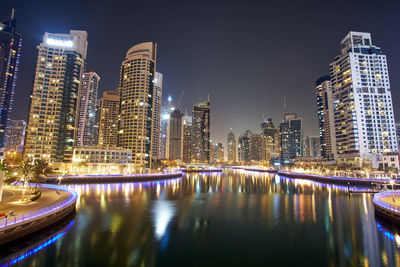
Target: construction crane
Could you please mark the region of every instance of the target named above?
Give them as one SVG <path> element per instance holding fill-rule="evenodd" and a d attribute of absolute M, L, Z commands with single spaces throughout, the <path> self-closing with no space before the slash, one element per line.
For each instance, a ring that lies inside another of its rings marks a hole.
<path fill-rule="evenodd" d="M 175 109 L 178 109 L 180 103 L 182 99 L 185 92 L 185 90 L 182 90 L 182 91 L 178 100 L 175 105 Z"/>

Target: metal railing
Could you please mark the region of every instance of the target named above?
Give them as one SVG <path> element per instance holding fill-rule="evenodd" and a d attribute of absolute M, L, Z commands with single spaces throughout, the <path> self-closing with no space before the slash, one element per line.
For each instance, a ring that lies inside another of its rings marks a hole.
<path fill-rule="evenodd" d="M 373 203 L 378 206 L 383 208 L 391 212 L 395 213 L 400 216 L 400 208 L 398 208 L 386 202 L 380 200 L 380 198 L 384 197 L 388 197 L 399 196 L 400 194 L 400 192 L 396 191 L 385 191 L 387 192 L 382 192 L 375 195 L 373 199 Z"/>
<path fill-rule="evenodd" d="M 58 190 L 65 191 L 70 193 L 70 197 L 66 200 L 54 204 L 47 207 L 27 212 L 28 213 L 17 214 L 14 216 L 5 217 L 0 219 L 0 230 L 7 227 L 23 222 L 25 222 L 39 218 L 43 216 L 46 216 L 57 211 L 66 207 L 75 202 L 77 198 L 77 194 L 76 192 L 60 186 L 44 184 L 42 185 L 38 185 L 38 187 Z"/>

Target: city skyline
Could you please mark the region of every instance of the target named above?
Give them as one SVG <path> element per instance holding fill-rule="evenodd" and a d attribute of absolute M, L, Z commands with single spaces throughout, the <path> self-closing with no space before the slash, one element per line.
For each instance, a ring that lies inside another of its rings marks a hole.
<path fill-rule="evenodd" d="M 386 10 L 383 6 L 378 9 L 388 15 L 383 18 L 374 18 L 370 16 L 376 10 L 365 8 L 349 15 L 344 14 L 340 25 L 327 23 L 337 7 L 332 7 L 332 11 L 326 13 L 326 22 L 318 12 L 314 13 L 321 25 L 309 25 L 310 21 L 300 21 L 299 26 L 294 23 L 299 17 L 294 10 L 299 7 L 295 4 L 288 9 L 288 14 L 283 18 L 290 18 L 288 24 L 272 13 L 283 9 L 279 3 L 268 6 L 258 5 L 239 5 L 233 2 L 228 5 L 215 4 L 213 12 L 207 2 L 198 12 L 195 5 L 184 5 L 175 11 L 176 17 L 188 19 L 193 29 L 183 28 L 173 16 L 164 17 L 163 6 L 155 9 L 156 13 L 162 16 L 143 29 L 138 29 L 144 26 L 138 18 L 133 24 L 123 25 L 123 10 L 101 5 L 99 9 L 116 18 L 115 25 L 121 25 L 121 30 L 129 26 L 129 34 L 122 34 L 119 42 L 111 41 L 116 49 L 108 50 L 110 43 L 100 32 L 110 26 L 101 27 L 104 22 L 95 18 L 82 19 L 77 16 L 53 16 L 51 11 L 57 8 L 58 4 L 50 6 L 43 4 L 33 8 L 39 12 L 28 12 L 23 3 L 19 1 L 6 4 L 0 12 L 0 18 L 4 20 L 9 19 L 11 8 L 16 7 L 17 30 L 23 37 L 20 71 L 18 75 L 15 100 L 17 106 L 27 106 L 34 68 L 36 49 L 44 32 L 55 32 L 66 33 L 73 29 L 87 30 L 89 43 L 87 71 L 96 71 L 102 79 L 99 90 L 99 95 L 104 91 L 117 89 L 118 85 L 119 66 L 127 49 L 134 45 L 148 40 L 159 43 L 159 71 L 165 74 L 163 99 L 171 94 L 175 100 L 183 89 L 187 91 L 183 98 L 181 110 L 190 109 L 196 103 L 202 101 L 204 95 L 210 93 L 212 106 L 211 139 L 217 143 L 221 141 L 226 147 L 226 134 L 232 130 L 237 137 L 247 129 L 257 132 L 263 119 L 271 117 L 276 125 L 283 121 L 283 96 L 286 96 L 289 110 L 304 118 L 304 135 L 314 135 L 318 133 L 318 126 L 314 93 L 315 79 L 329 72 L 326 62 L 331 62 L 336 55 L 339 47 L 338 42 L 350 30 L 369 32 L 374 36 L 374 41 L 388 57 L 388 64 L 392 74 L 397 73 L 400 68 L 400 56 L 395 47 L 397 36 L 391 36 L 394 31 L 389 22 L 394 19 L 393 8 Z M 394 76 L 391 79 L 395 112 L 399 99 L 398 87 L 400 79 Z M 27 119 L 28 108 L 14 110 L 11 119 Z M 163 33 L 154 27 L 162 19 L 167 19 L 170 24 Z M 257 9 L 265 10 L 268 16 L 262 16 L 258 19 L 251 17 L 252 12 L 259 14 Z M 251 45 L 252 49 L 244 56 L 239 53 L 245 43 Z M 275 19 L 281 27 L 273 28 L 265 22 Z M 250 26 L 255 26 L 259 22 L 264 22 L 246 35 L 242 33 Z M 330 6 L 326 4 L 325 8 L 313 5 L 314 11 L 327 10 Z M 307 3 L 300 11 L 310 14 L 314 12 L 305 10 L 311 6 Z M 218 68 L 227 70 L 222 76 L 216 75 Z M 233 31 L 238 22 L 244 23 L 238 30 L 237 34 Z M 86 4 L 82 3 L 80 13 L 90 7 Z M 205 40 L 196 39 L 196 32 L 202 35 Z M 72 3 L 66 10 L 76 7 L 77 3 Z M 297 51 L 288 51 L 291 46 L 296 47 Z M 185 13 L 192 14 L 194 18 L 188 18 Z M 50 13 L 48 16 L 41 16 L 42 12 Z M 233 15 L 244 12 L 236 19 Z M 206 23 L 205 27 L 197 25 L 201 22 Z M 213 22 L 217 25 L 216 29 L 210 26 Z M 350 3 L 348 7 L 356 6 L 356 3 Z M 206 14 L 210 16 L 210 21 L 206 21 Z M 295 32 L 299 27 L 303 27 L 300 32 Z M 221 22 L 220 18 L 225 18 L 226 22 Z M 295 43 L 290 40 L 302 40 Z M 276 56 L 270 51 L 277 51 Z M 180 52 L 183 57 L 176 57 Z M 294 90 L 300 94 L 293 95 Z M 292 19 L 289 15 L 295 15 Z"/>

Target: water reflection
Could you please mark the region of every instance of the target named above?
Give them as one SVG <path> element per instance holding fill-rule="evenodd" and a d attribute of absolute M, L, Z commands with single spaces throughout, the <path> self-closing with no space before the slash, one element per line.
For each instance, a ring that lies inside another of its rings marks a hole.
<path fill-rule="evenodd" d="M 270 265 L 363 266 L 395 266 L 400 264 L 400 256 L 395 233 L 391 239 L 377 226 L 370 194 L 348 194 L 348 186 L 326 185 L 304 180 L 296 180 L 264 174 L 236 170 L 210 174 L 196 173 L 185 176 L 181 179 L 144 183 L 85 185 L 70 185 L 78 194 L 76 223 L 62 240 L 36 254 L 34 258 L 25 259 L 25 264 L 54 265 L 59 261 L 64 265 L 82 266 L 87 265 L 118 266 L 141 265 L 147 266 L 164 265 L 217 265 L 242 264 Z"/>

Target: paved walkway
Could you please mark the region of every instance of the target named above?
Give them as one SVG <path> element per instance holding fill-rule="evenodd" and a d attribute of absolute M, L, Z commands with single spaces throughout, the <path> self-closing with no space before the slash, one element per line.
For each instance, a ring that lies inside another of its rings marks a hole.
<path fill-rule="evenodd" d="M 397 208 L 400 208 L 400 195 L 396 195 L 395 193 L 394 198 L 395 201 L 393 203 L 393 196 L 384 196 L 378 199 L 388 204 Z"/>
<path fill-rule="evenodd" d="M 61 201 L 67 200 L 70 196 L 69 192 L 62 191 L 56 192 L 58 191 L 54 189 L 40 188 L 42 193 L 40 198 L 34 202 L 26 203 L 21 202 L 23 191 L 22 189 L 9 188 L 5 187 L 3 193 L 3 199 L 0 203 L 0 214 L 4 212 L 7 216 L 11 210 L 14 212 L 14 215 L 18 215 L 24 213 L 32 212 L 32 211 L 47 207 Z M 26 190 L 27 195 L 29 190 Z"/>

